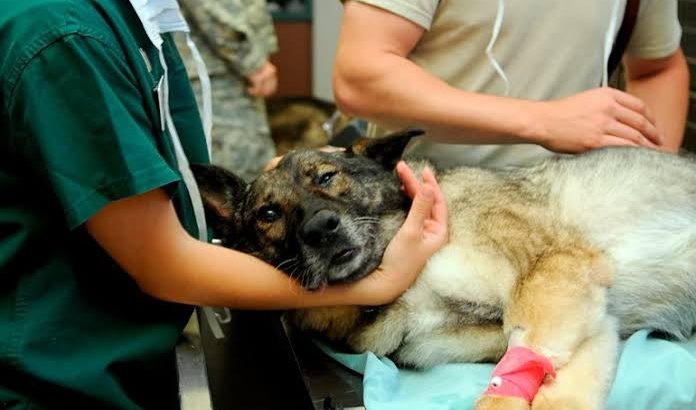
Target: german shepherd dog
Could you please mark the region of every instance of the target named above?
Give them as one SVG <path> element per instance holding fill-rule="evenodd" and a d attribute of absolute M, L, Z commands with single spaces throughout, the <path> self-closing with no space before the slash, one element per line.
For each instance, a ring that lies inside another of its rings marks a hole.
<path fill-rule="evenodd" d="M 389 356 L 402 365 L 422 368 L 445 362 L 498 361 L 510 346 L 523 346 L 547 357 L 558 372 L 556 379 L 547 378 L 531 404 L 525 400 L 499 396 L 483 396 L 476 402 L 476 409 L 602 409 L 614 375 L 619 338 L 646 327 L 681 341 L 689 336 L 696 326 L 696 161 L 691 158 L 635 148 L 607 148 L 576 156 L 557 156 L 530 167 L 498 170 L 460 167 L 439 172 L 438 178 L 449 207 L 449 243 L 432 257 L 413 286 L 392 304 L 378 308 L 344 307 L 310 309 L 291 312 L 292 318 L 301 328 L 314 330 L 359 352 L 368 351 Z M 295 151 L 285 156 L 278 166 L 248 185 L 230 173 L 216 167 L 196 167 L 195 171 L 215 234 L 228 246 L 252 253 L 287 272 L 309 290 L 327 284 L 352 281 L 369 274 L 378 266 L 386 246 L 404 220 L 411 201 L 402 192 L 394 168 L 409 140 L 419 131 L 403 131 L 377 140 L 363 140 L 343 152 Z M 423 163 L 411 163 L 413 169 L 422 169 Z"/>

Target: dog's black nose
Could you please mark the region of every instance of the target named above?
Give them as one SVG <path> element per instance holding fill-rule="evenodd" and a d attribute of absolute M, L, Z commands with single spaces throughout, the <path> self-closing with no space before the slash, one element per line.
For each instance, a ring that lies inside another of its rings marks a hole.
<path fill-rule="evenodd" d="M 306 244 L 316 246 L 326 243 L 337 231 L 340 224 L 340 218 L 334 211 L 328 210 L 321 210 L 310 217 L 303 225 L 300 230 L 302 238 Z"/>

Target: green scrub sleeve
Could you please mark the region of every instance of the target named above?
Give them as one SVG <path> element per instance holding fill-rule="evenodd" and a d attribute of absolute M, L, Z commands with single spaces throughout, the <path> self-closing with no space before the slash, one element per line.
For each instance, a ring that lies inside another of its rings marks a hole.
<path fill-rule="evenodd" d="M 157 188 L 179 180 L 179 175 L 165 160 L 158 150 L 157 134 L 159 126 L 146 115 L 145 100 L 152 97 L 142 95 L 136 77 L 117 47 L 96 36 L 81 34 L 70 34 L 51 44 L 32 57 L 26 64 L 9 98 L 8 106 L 14 146 L 25 162 L 39 173 L 39 178 L 47 183 L 46 189 L 51 189 L 62 206 L 69 229 L 79 226 L 110 202 Z"/>

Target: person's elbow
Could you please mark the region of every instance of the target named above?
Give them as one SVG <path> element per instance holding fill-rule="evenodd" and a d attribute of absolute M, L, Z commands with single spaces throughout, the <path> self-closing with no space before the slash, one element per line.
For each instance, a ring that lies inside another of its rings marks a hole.
<path fill-rule="evenodd" d="M 155 280 L 150 276 L 142 275 L 144 276 L 135 276 L 133 277 L 138 287 L 142 292 L 151 297 L 163 301 L 177 303 L 183 303 L 182 297 L 176 289 L 164 281 L 160 280 Z"/>
<path fill-rule="evenodd" d="M 361 117 L 365 116 L 364 103 L 360 89 L 359 81 L 346 72 L 348 70 L 338 68 L 334 71 L 333 78 L 333 83 L 334 97 L 337 108 L 344 114 L 353 117 Z"/>
<path fill-rule="evenodd" d="M 195 261 L 197 253 L 202 243 L 187 234 L 182 228 L 171 231 L 165 236 L 154 235 L 151 240 L 141 246 L 123 267 L 142 292 L 153 298 L 172 303 L 195 304 L 195 290 L 197 289 L 195 277 L 192 273 L 198 271 Z"/>
<path fill-rule="evenodd" d="M 381 105 L 380 91 L 384 81 L 384 73 L 380 66 L 375 64 L 370 64 L 356 63 L 354 59 L 338 59 L 333 74 L 333 85 L 335 102 L 339 110 L 343 113 L 349 116 L 356 117 L 369 118 L 374 117 Z"/>

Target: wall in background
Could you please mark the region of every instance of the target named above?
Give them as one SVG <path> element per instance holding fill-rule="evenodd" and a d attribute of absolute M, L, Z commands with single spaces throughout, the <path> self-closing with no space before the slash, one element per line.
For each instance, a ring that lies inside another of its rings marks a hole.
<path fill-rule="evenodd" d="M 311 44 L 312 32 L 312 0 L 266 0 L 273 19 L 276 33 L 278 40 L 278 51 L 271 56 L 271 61 L 278 67 L 278 90 L 272 98 L 295 97 L 308 97 L 312 91 L 312 64 L 311 60 L 312 50 Z"/>
<path fill-rule="evenodd" d="M 339 0 L 315 0 L 313 4 L 312 58 L 312 95 L 318 99 L 334 102 L 331 80 L 332 67 L 335 59 L 335 49 L 338 39 L 341 16 L 343 7 Z"/>

